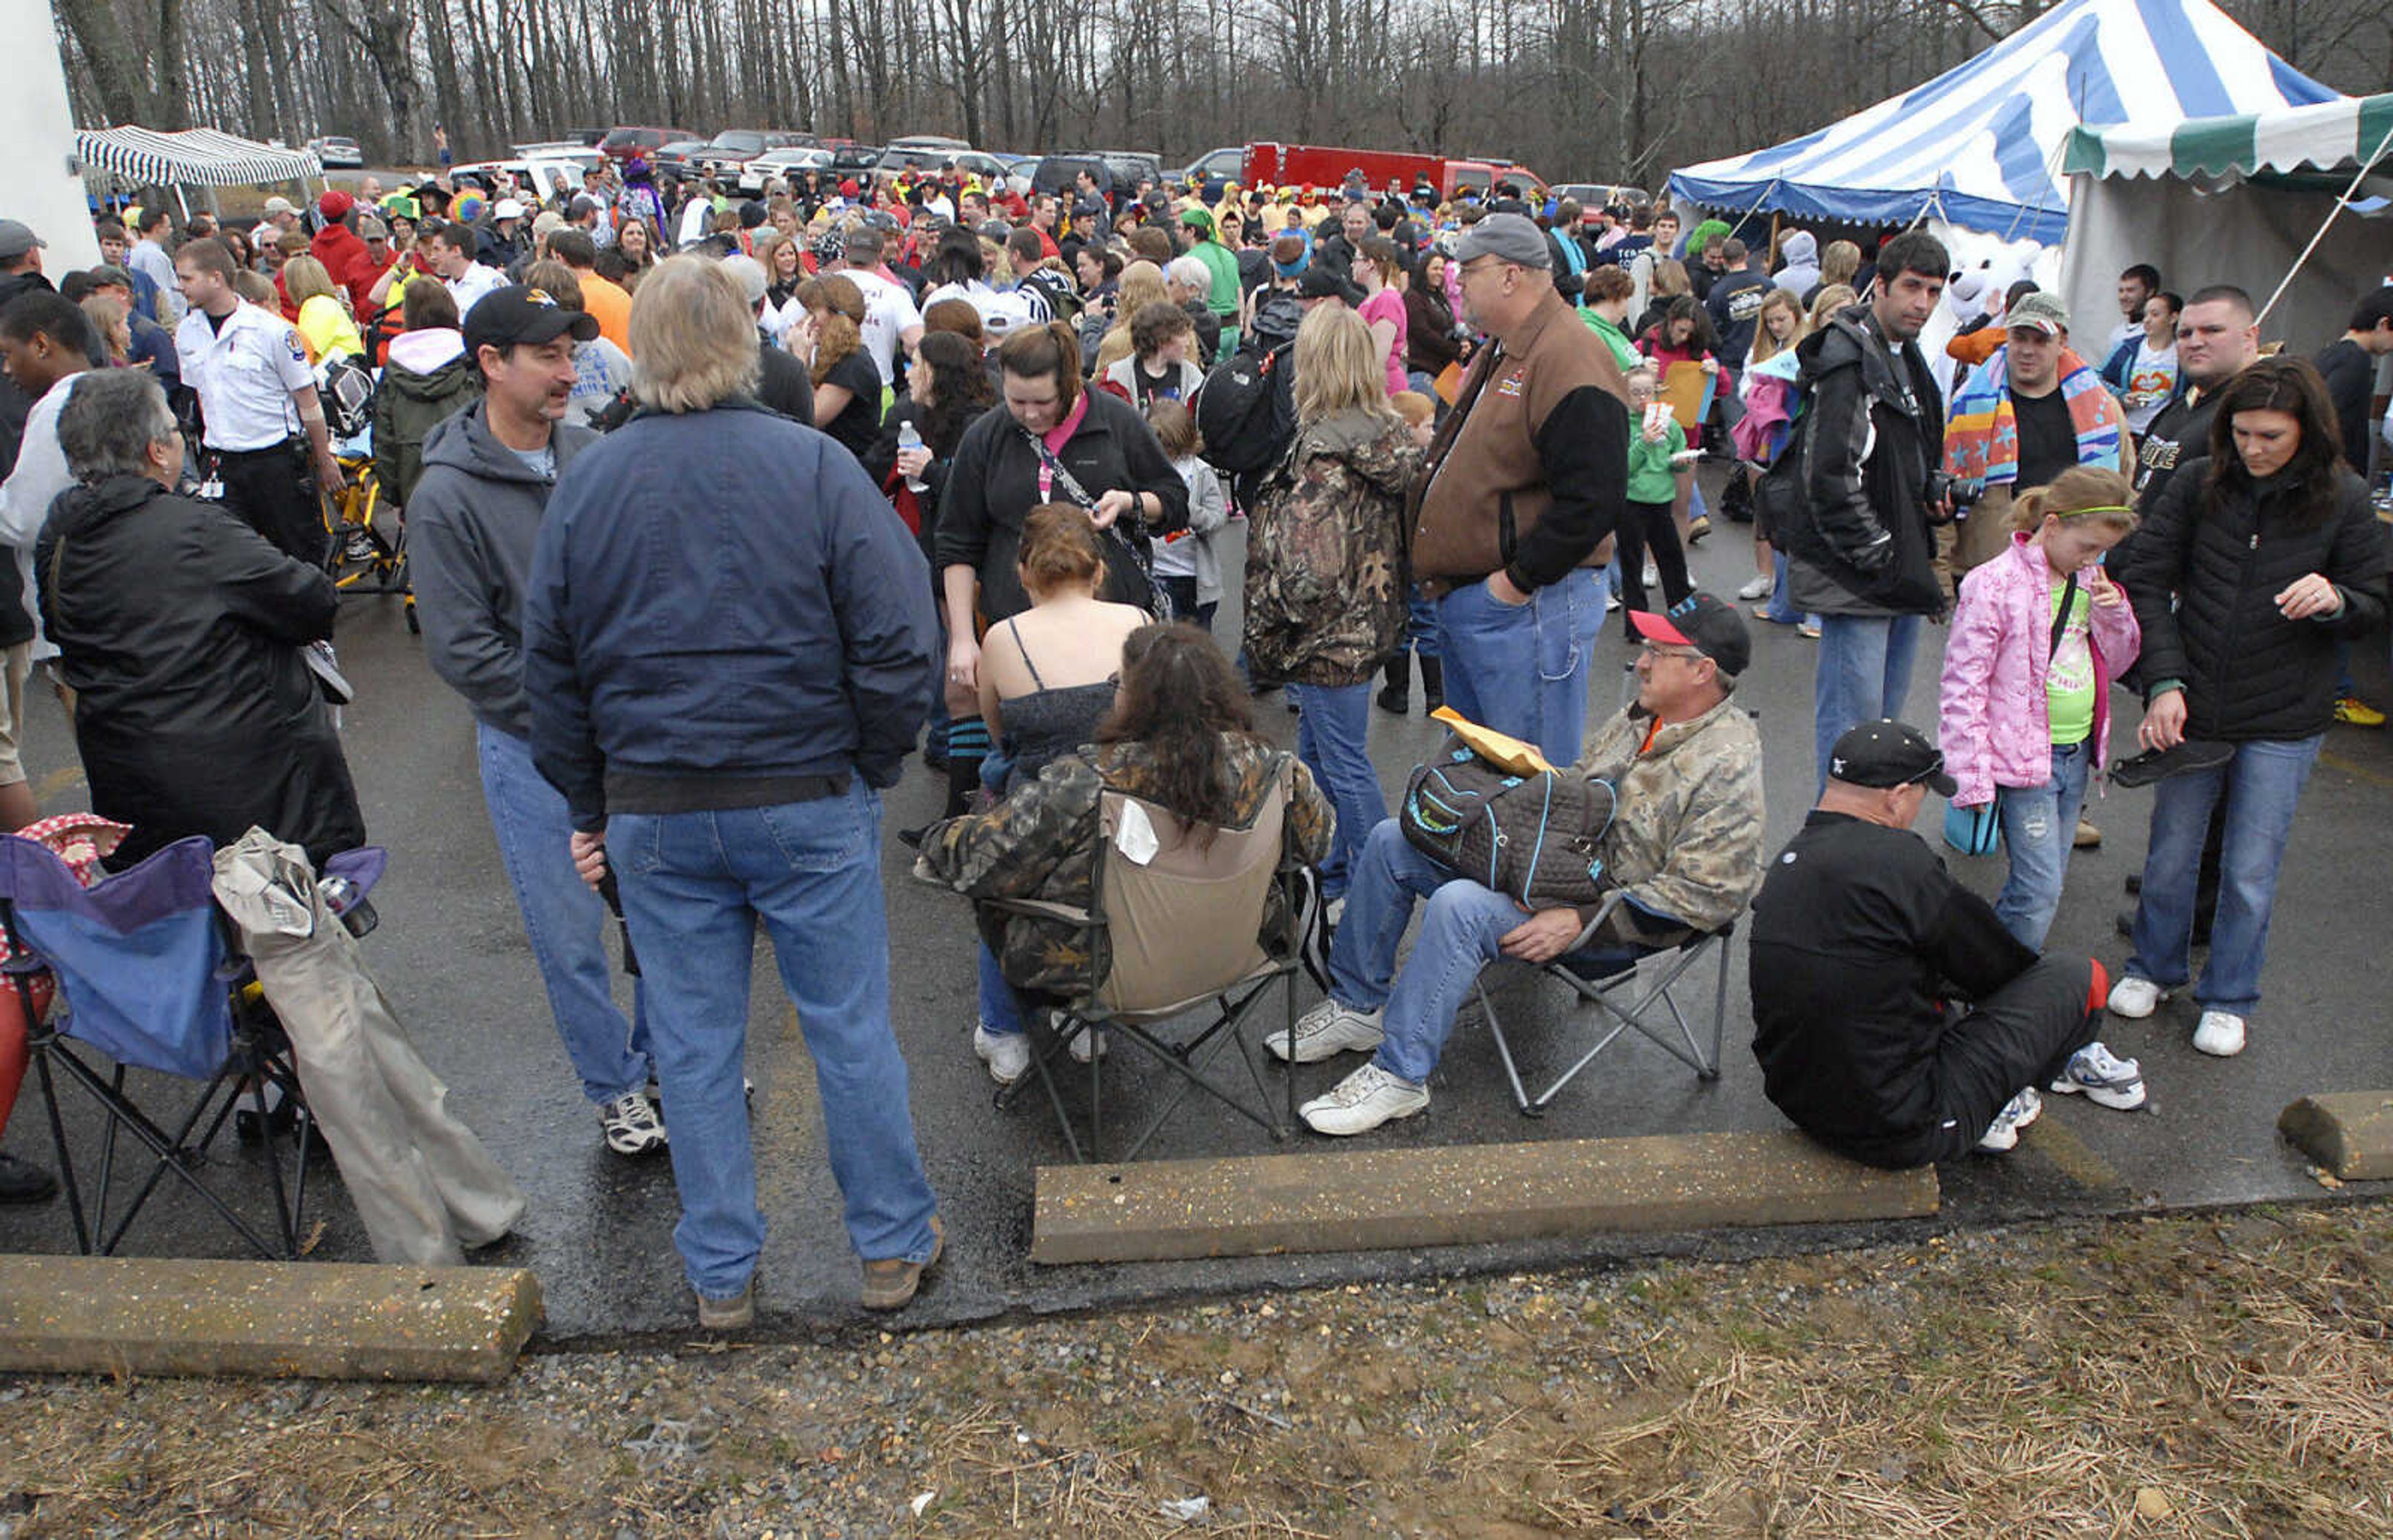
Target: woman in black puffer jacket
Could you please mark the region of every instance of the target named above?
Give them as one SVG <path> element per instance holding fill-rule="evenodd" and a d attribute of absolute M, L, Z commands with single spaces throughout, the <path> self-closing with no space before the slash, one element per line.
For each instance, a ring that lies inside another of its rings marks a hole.
<path fill-rule="evenodd" d="M 2188 982 L 2196 875 L 2211 810 L 2224 798 L 2221 888 L 2209 959 L 2193 991 L 2202 1013 L 2193 1046 L 2219 1057 L 2241 1052 L 2258 989 L 2274 894 L 2295 810 L 2334 711 L 2337 639 L 2374 629 L 2386 613 L 2386 562 L 2363 482 L 2342 461 L 2335 416 L 2315 368 L 2297 358 L 2258 360 L 2227 385 L 2211 427 L 2208 457 L 2182 466 L 2131 542 L 2120 575 L 2144 633 L 2140 666 L 2151 697 L 2138 737 L 2147 748 L 2165 749 L 2189 739 L 2228 745 L 2232 756 L 2216 767 L 2176 776 L 2158 783 L 2131 958 L 2109 1004 L 2117 1015 L 2149 1016 L 2164 991 Z"/>

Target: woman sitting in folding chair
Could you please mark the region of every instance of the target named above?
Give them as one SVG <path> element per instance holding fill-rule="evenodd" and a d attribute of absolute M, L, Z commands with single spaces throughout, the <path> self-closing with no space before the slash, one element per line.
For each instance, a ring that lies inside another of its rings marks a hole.
<path fill-rule="evenodd" d="M 1018 783 L 993 810 L 936 823 L 925 833 L 916 873 L 975 898 L 1034 898 L 1083 909 L 1092 903 L 1101 792 L 1111 788 L 1158 804 L 1195 823 L 1235 828 L 1249 821 L 1269 796 L 1285 756 L 1255 731 L 1246 691 L 1227 659 L 1209 635 L 1187 623 L 1142 626 L 1123 643 L 1121 676 L 1114 707 L 1097 728 L 1095 744 L 1051 761 L 1035 780 Z M 1025 993 L 1068 998 L 1090 989 L 1099 964 L 1085 943 L 1085 928 L 1062 921 L 982 910 L 979 923 L 1008 983 Z M 1300 763 L 1283 836 L 1288 854 L 1310 866 L 1329 849 L 1333 813 Z M 1299 919 L 1284 894 L 1275 892 L 1265 909 L 1260 942 L 1275 957 L 1293 952 Z"/>
<path fill-rule="evenodd" d="M 74 731 L 95 812 L 134 827 L 109 864 L 121 870 L 186 835 L 229 846 L 254 825 L 304 848 L 316 865 L 365 843 L 365 827 L 329 707 L 307 659 L 310 644 L 329 639 L 339 601 L 326 571 L 284 555 L 219 505 L 177 495 L 184 446 L 161 388 L 145 371 L 98 371 L 80 383 L 59 421 L 59 441 L 79 485 L 60 494 L 36 548 L 35 569 L 46 634 L 59 647 L 58 672 L 73 693 Z"/>
<path fill-rule="evenodd" d="M 1331 997 L 1264 1045 L 1280 1059 L 1308 1064 L 1351 1050 L 1374 1051 L 1374 1059 L 1298 1111 L 1314 1132 L 1352 1136 L 1425 1109 L 1426 1082 L 1482 967 L 1500 956 L 1539 965 L 1590 946 L 1633 957 L 1720 930 L 1741 912 L 1761 882 L 1764 811 L 1759 732 L 1730 692 L 1750 658 L 1749 635 L 1735 608 L 1700 590 L 1668 613 L 1630 615 L 1645 644 L 1637 664 L 1639 698 L 1595 731 L 1569 776 L 1611 781 L 1615 790 L 1615 818 L 1602 842 L 1606 880 L 1622 896 L 1603 909 L 1558 907 L 1532 913 L 1511 897 L 1442 868 L 1408 843 L 1397 820 L 1383 821 L 1366 841 L 1330 954 Z M 1417 897 L 1428 905 L 1412 957 L 1399 974 L 1396 955 Z M 1601 911 L 1606 922 L 1595 936 L 1585 934 Z"/>

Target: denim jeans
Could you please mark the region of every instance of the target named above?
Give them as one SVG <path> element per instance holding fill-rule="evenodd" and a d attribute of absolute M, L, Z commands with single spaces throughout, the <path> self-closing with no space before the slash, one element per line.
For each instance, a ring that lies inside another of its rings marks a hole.
<path fill-rule="evenodd" d="M 993 1036 L 1019 1035 L 1026 1027 L 1019 998 L 1003 975 L 998 959 L 984 940 L 976 946 L 978 1024 Z"/>
<path fill-rule="evenodd" d="M 1815 756 L 1820 786 L 1825 787 L 1833 745 L 1848 729 L 1863 723 L 1901 715 L 1909 689 L 1922 616 L 1863 617 L 1823 615 L 1815 677 Z"/>
<path fill-rule="evenodd" d="M 1383 794 L 1367 750 L 1371 685 L 1368 682 L 1344 686 L 1289 685 L 1287 691 L 1298 708 L 1297 752 L 1335 810 L 1335 830 L 1330 851 L 1319 868 L 1325 900 L 1342 896 L 1348 889 L 1353 863 L 1369 830 L 1388 816 Z"/>
<path fill-rule="evenodd" d="M 1334 933 L 1330 960 L 1332 996 L 1341 1003 L 1365 1011 L 1385 1007 L 1384 1039 L 1373 1062 L 1412 1085 L 1422 1085 L 1434 1068 L 1461 1004 L 1481 970 L 1498 954 L 1500 938 L 1529 918 L 1512 899 L 1444 869 L 1408 844 L 1394 819 L 1385 819 L 1372 829 L 1358 858 L 1342 920 Z M 1410 957 L 1400 976 L 1395 972 L 1396 955 L 1416 898 L 1427 899 L 1427 908 Z"/>
<path fill-rule="evenodd" d="M 2008 875 L 1994 907 L 2006 930 L 2028 947 L 2041 952 L 2058 907 L 2089 775 L 2092 746 L 2089 740 L 2051 750 L 2051 778 L 2040 788 L 1997 788 L 1997 813 L 2009 863 Z"/>
<path fill-rule="evenodd" d="M 1405 635 L 1398 646 L 1424 659 L 1435 659 L 1440 656 L 1437 608 L 1435 603 L 1423 594 L 1418 584 L 1408 584 L 1406 591 L 1407 622 Z"/>
<path fill-rule="evenodd" d="M 603 902 L 579 877 L 569 852 L 571 827 L 564 799 L 535 769 L 528 742 L 477 720 L 476 730 L 481 777 L 491 826 L 563 1046 L 590 1102 L 600 1105 L 645 1086 L 652 1075 L 644 985 L 634 979 L 634 1012 L 628 1024 L 610 994 L 610 965 L 604 941 L 608 917 Z"/>
<path fill-rule="evenodd" d="M 1524 606 L 1503 606 L 1481 581 L 1458 587 L 1439 600 L 1440 650 L 1445 664 L 1445 689 L 1448 705 L 1473 722 L 1536 745 L 1551 763 L 1567 764 L 1579 757 L 1586 725 L 1589 663 L 1604 611 L 1595 570 L 1576 568 L 1560 581 L 1537 590 Z"/>
<path fill-rule="evenodd" d="M 935 1205 L 918 1153 L 909 1103 L 909 1075 L 889 1020 L 890 954 L 880 866 L 880 798 L 858 779 L 842 796 L 758 808 L 653 816 L 617 813 L 608 825 L 608 857 L 617 867 L 634 939 L 655 990 L 648 1008 L 657 1064 L 672 1121 L 671 1158 L 684 1213 L 673 1235 L 692 1287 L 704 1299 L 731 1299 L 749 1283 L 765 1239 L 742 1081 L 755 927 L 761 918 L 816 1070 L 830 1163 L 844 1202 L 845 1228 L 860 1258 L 928 1259 Z"/>
<path fill-rule="evenodd" d="M 2323 744 L 2323 736 L 2298 740 L 2258 740 L 2237 743 L 2233 759 L 2225 766 L 2170 777 L 2156 784 L 2148 854 L 2125 973 L 2171 988 L 2188 982 L 2198 869 L 2211 809 L 2223 797 L 2226 807 L 2219 895 L 2207 963 L 2193 991 L 2198 1006 L 2244 1016 L 2256 1005 L 2275 891 L 2298 799 Z"/>
<path fill-rule="evenodd" d="M 1219 601 L 1198 603 L 1198 579 L 1193 574 L 1182 575 L 1157 575 L 1153 581 L 1163 601 L 1166 617 L 1170 620 L 1189 621 L 1210 633 Z"/>
<path fill-rule="evenodd" d="M 1785 552 L 1773 550 L 1773 585 L 1763 619 L 1775 623 L 1791 625 L 1804 622 L 1818 627 L 1821 618 L 1796 610 L 1789 600 L 1787 581 L 1788 558 Z"/>

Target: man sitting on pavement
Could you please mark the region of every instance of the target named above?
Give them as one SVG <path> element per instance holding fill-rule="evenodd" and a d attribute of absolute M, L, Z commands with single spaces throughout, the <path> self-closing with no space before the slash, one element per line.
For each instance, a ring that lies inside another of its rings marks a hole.
<path fill-rule="evenodd" d="M 1739 914 L 1760 882 L 1764 813 L 1760 747 L 1753 720 L 1730 697 L 1751 655 L 1750 638 L 1736 608 L 1699 590 L 1668 613 L 1632 616 L 1645 646 L 1637 663 L 1639 698 L 1597 729 L 1567 775 L 1612 782 L 1617 807 L 1602 845 L 1607 876 L 1625 893 L 1595 941 L 1607 948 L 1663 949 L 1723 925 Z M 1595 914 L 1565 906 L 1531 913 L 1510 897 L 1446 870 L 1412 847 L 1393 818 L 1374 828 L 1354 871 L 1330 955 L 1331 997 L 1265 1044 L 1280 1059 L 1311 1064 L 1345 1051 L 1375 1051 L 1372 1062 L 1299 1110 L 1308 1126 L 1324 1134 L 1356 1135 L 1428 1106 L 1427 1084 L 1463 998 L 1482 968 L 1499 955 L 1539 965 L 1570 950 Z M 1429 901 L 1419 937 L 1400 975 L 1395 957 L 1416 897 Z"/>
<path fill-rule="evenodd" d="M 2007 932 L 1989 903 L 1955 881 L 1935 851 L 1910 829 L 1929 790 L 1949 797 L 1956 787 L 1941 756 L 1912 726 L 1886 719 L 1852 727 L 1834 743 L 1825 790 L 1801 829 L 1772 866 L 1753 907 L 1749 982 L 1758 1056 L 1768 1098 L 1811 1138 L 1851 1158 L 1891 1169 L 2010 1148 L 2041 1110 L 2036 1084 L 2124 1110 L 2141 1105 L 2147 1093 L 2136 1061 L 2117 1061 L 2094 1036 L 2110 984 L 2101 964 L 2086 957 L 2039 957 Z M 1970 1003 L 1957 1015 L 1946 1001 L 1956 995 Z"/>

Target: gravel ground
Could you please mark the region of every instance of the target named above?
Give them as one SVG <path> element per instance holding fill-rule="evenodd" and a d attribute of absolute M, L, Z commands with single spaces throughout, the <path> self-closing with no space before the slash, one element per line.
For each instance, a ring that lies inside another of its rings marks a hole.
<path fill-rule="evenodd" d="M 953 1331 L 868 1332 L 766 1345 L 696 1341 L 681 1351 L 535 1354 L 496 1388 L 49 1377 L 0 1381 L 0 1536 L 833 1536 L 1031 1534 L 1536 1535 L 2247 1534 L 2278 1540 L 2393 1534 L 2393 1207 L 2346 1199 L 2314 1207 L 1989 1232 L 1837 1255 L 1346 1287 Z"/>

